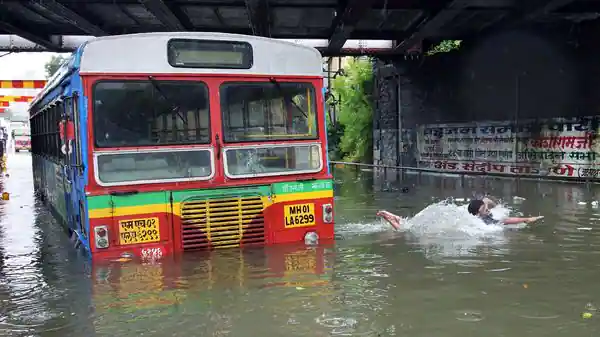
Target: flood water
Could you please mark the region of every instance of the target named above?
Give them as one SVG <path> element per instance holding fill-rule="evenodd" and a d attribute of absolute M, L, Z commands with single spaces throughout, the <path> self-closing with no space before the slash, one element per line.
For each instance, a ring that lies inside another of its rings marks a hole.
<path fill-rule="evenodd" d="M 452 177 L 410 176 L 401 182 L 374 177 L 373 173 L 342 169 L 335 170 L 337 232 L 341 238 L 335 244 L 309 249 L 293 246 L 246 250 L 230 250 L 199 254 L 187 254 L 159 264 L 141 264 L 126 261 L 92 266 L 71 246 L 67 237 L 45 208 L 33 197 L 29 154 L 14 154 L 9 159 L 11 177 L 3 180 L 2 187 L 12 197 L 0 205 L 0 336 L 424 336 L 596 336 L 600 330 L 600 287 L 600 209 L 595 201 L 600 199 L 600 188 L 571 184 L 508 180 L 463 179 Z M 506 229 L 486 226 L 466 214 L 461 200 L 474 194 L 489 193 L 506 202 L 495 211 L 514 214 L 545 215 L 545 221 L 527 227 L 517 226 Z M 373 216 L 378 209 L 386 209 L 410 218 L 404 232 L 393 232 Z M 451 196 L 458 205 L 437 203 Z"/>

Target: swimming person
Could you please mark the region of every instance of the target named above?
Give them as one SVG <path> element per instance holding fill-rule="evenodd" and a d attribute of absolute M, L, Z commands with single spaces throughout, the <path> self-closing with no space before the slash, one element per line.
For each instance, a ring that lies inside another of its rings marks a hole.
<path fill-rule="evenodd" d="M 523 223 L 530 223 L 544 218 L 544 216 L 530 217 L 523 218 L 519 217 L 510 217 L 499 220 L 493 218 L 489 210 L 494 207 L 495 203 L 487 198 L 481 199 L 483 200 L 477 199 L 471 200 L 468 206 L 468 212 L 473 215 L 479 217 L 484 223 L 488 224 L 502 224 L 507 225 Z"/>
<path fill-rule="evenodd" d="M 510 217 L 500 220 L 494 219 L 489 210 L 497 205 L 496 203 L 488 197 L 483 197 L 485 198 L 471 200 L 467 208 L 469 213 L 478 217 L 485 223 L 489 225 L 492 224 L 502 224 L 506 225 L 522 223 L 530 223 L 538 220 L 544 218 L 543 216 L 523 218 L 515 217 Z M 390 212 L 384 210 L 377 212 L 377 216 L 381 217 L 389 223 L 396 230 L 400 229 L 403 221 L 401 217 Z"/>

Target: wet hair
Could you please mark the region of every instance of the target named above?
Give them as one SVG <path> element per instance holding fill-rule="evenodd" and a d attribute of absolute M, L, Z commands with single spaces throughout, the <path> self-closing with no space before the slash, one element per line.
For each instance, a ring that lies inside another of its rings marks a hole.
<path fill-rule="evenodd" d="M 468 206 L 468 212 L 473 215 L 477 215 L 479 212 L 479 210 L 484 203 L 482 200 L 476 199 L 475 200 L 471 200 Z"/>

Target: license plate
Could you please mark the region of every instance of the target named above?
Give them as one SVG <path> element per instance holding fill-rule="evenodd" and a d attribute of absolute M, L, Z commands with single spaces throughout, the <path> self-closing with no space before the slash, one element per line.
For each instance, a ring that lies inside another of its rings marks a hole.
<path fill-rule="evenodd" d="M 135 244 L 156 242 L 160 241 L 160 235 L 159 220 L 156 216 L 151 218 L 147 218 L 123 220 L 119 220 L 119 235 L 120 245 L 128 245 Z"/>
<path fill-rule="evenodd" d="M 315 210 L 314 203 L 309 203 L 305 204 L 284 205 L 284 219 L 286 228 L 299 227 L 311 226 L 315 225 Z"/>

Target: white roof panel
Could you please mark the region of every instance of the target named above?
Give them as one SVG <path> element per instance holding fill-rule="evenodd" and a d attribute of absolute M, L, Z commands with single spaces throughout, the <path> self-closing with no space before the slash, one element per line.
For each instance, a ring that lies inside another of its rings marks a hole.
<path fill-rule="evenodd" d="M 195 74 L 221 74 L 258 75 L 318 76 L 323 78 L 322 61 L 321 54 L 314 48 L 284 41 L 254 36 L 219 33 L 189 32 L 163 32 L 100 37 L 88 42 L 83 51 L 80 67 L 80 73 L 127 73 L 138 74 L 142 73 Z M 253 49 L 253 64 L 251 69 L 180 68 L 171 66 L 167 59 L 167 44 L 169 40 L 174 38 L 183 39 L 195 39 L 229 41 L 242 41 L 250 43 Z"/>

